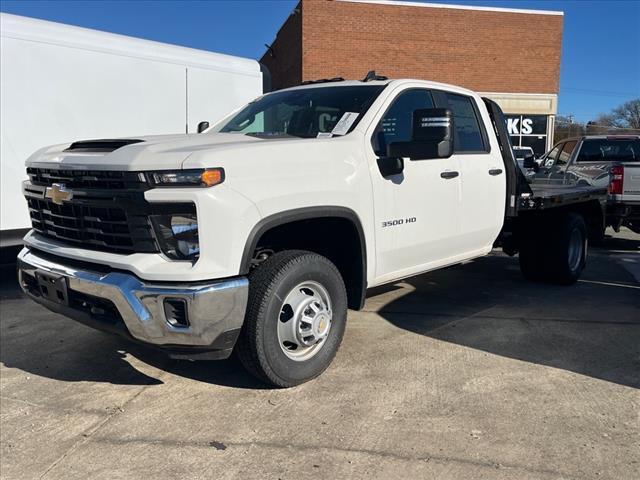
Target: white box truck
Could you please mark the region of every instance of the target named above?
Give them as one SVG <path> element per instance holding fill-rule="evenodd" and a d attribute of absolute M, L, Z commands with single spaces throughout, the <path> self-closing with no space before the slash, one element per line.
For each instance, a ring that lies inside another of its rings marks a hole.
<path fill-rule="evenodd" d="M 116 138 L 132 134 L 141 135 L 195 133 L 199 121 L 213 122 L 262 93 L 263 77 L 260 64 L 253 60 L 177 46 L 2 13 L 0 17 L 1 157 L 0 247 L 20 244 L 30 225 L 29 213 L 22 198 L 21 181 L 25 179 L 24 160 L 40 147 L 86 138 Z"/>

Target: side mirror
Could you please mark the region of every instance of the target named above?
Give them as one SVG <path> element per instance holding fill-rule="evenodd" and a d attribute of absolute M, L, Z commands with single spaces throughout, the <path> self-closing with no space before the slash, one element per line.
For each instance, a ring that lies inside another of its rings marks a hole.
<path fill-rule="evenodd" d="M 428 109 L 418 109 L 413 112 L 411 142 L 392 142 L 387 149 L 388 157 L 407 157 L 413 160 L 421 160 L 441 158 L 449 158 L 453 152 L 453 122 L 452 113 L 449 109 L 439 108 L 430 108 Z"/>
<path fill-rule="evenodd" d="M 207 129 L 208 129 L 210 125 L 208 121 L 203 121 L 199 123 L 197 127 L 197 133 L 201 133 Z"/>
<path fill-rule="evenodd" d="M 404 162 L 403 158 L 399 157 L 383 157 L 377 159 L 378 166 L 382 176 L 385 177 L 400 174 L 404 171 Z"/>
<path fill-rule="evenodd" d="M 535 160 L 535 155 L 529 153 L 524 155 L 523 166 L 526 169 L 532 169 L 536 172 L 540 171 L 539 170 L 539 165 Z"/>

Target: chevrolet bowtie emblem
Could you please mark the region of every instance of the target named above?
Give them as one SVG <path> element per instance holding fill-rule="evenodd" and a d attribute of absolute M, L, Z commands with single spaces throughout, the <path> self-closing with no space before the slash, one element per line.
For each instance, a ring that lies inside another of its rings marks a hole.
<path fill-rule="evenodd" d="M 51 187 L 47 187 L 45 191 L 45 198 L 51 199 L 54 204 L 61 205 L 63 204 L 63 202 L 71 200 L 73 197 L 73 191 L 66 189 L 66 185 L 61 183 L 53 183 Z"/>

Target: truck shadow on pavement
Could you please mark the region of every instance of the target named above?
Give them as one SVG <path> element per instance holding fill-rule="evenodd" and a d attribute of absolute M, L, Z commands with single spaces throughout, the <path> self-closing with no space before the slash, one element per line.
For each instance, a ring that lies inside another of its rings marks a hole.
<path fill-rule="evenodd" d="M 190 362 L 171 360 L 164 354 L 107 333 L 100 332 L 53 313 L 34 303 L 21 293 L 15 279 L 15 265 L 3 265 L 0 270 L 0 361 L 5 367 L 19 369 L 26 373 L 62 381 L 73 382 L 82 381 L 108 383 L 123 385 L 158 385 L 163 383 L 161 377 L 168 373 L 200 381 L 239 388 L 267 388 L 252 377 L 235 360 Z M 137 359 L 145 364 L 138 368 L 132 364 Z M 132 363 L 128 356 L 135 357 Z"/>
<path fill-rule="evenodd" d="M 640 247 L 640 240 L 615 241 L 616 245 L 605 245 L 612 250 L 591 249 L 588 268 L 579 283 L 571 287 L 536 284 L 524 280 L 519 271 L 517 259 L 495 254 L 469 263 L 422 275 L 403 282 L 371 290 L 364 310 L 374 311 L 395 326 L 424 336 L 506 357 L 565 370 L 640 389 L 640 284 L 622 265 L 623 261 L 640 263 L 640 257 L 634 258 Z M 95 331 L 49 311 L 25 298 L 18 289 L 14 266 L 1 269 L 0 360 L 4 366 L 55 380 L 103 382 L 124 385 L 159 385 L 168 374 L 203 382 L 238 388 L 259 389 L 268 387 L 251 377 L 235 360 L 190 362 L 170 360 L 163 354 L 114 336 Z M 620 258 L 620 250 L 630 253 Z"/>
<path fill-rule="evenodd" d="M 424 336 L 506 357 L 565 370 L 626 386 L 640 388 L 640 283 L 614 257 L 623 247 L 630 253 L 622 260 L 640 263 L 640 258 L 633 258 L 640 246 L 640 241 L 628 241 L 616 243 L 616 254 L 602 249 L 591 249 L 587 268 L 579 282 L 572 287 L 538 284 L 526 281 L 519 273 L 518 259 L 496 254 L 462 265 L 412 278 L 399 285 L 406 293 L 380 306 L 377 313 L 395 326 Z"/>

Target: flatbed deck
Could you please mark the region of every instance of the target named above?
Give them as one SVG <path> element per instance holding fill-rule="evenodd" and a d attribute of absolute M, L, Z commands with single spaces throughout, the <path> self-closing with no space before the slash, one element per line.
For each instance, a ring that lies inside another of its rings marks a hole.
<path fill-rule="evenodd" d="M 596 200 L 602 205 L 606 205 L 607 192 L 607 188 L 596 187 L 585 185 L 570 185 L 566 184 L 552 183 L 545 181 L 536 181 L 529 184 L 532 194 L 525 193 L 521 194 L 518 210 L 539 210 Z"/>

